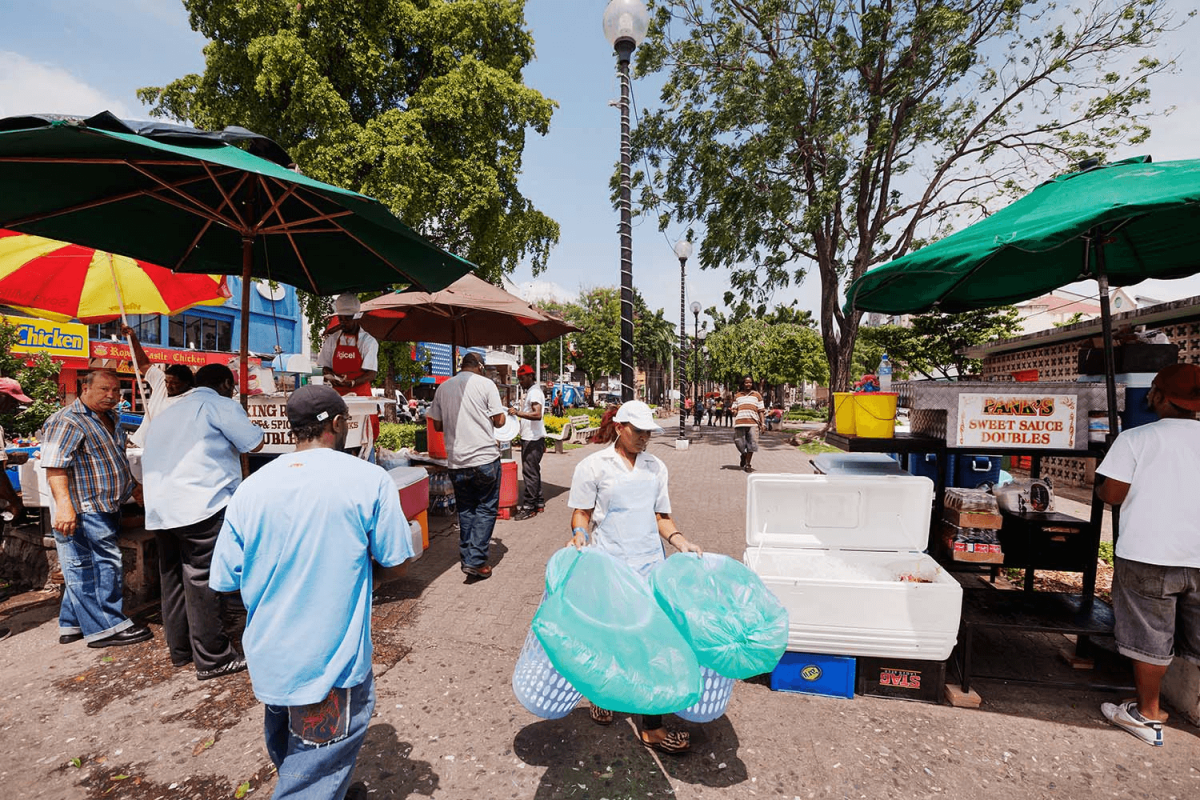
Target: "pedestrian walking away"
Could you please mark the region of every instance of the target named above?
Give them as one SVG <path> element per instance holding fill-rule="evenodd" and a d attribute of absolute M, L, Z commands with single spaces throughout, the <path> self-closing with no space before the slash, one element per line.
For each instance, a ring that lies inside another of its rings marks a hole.
<path fill-rule="evenodd" d="M 396 566 L 413 555 L 411 533 L 400 506 L 395 485 L 383 469 L 343 452 L 348 428 L 346 403 L 330 386 L 307 385 L 292 393 L 285 410 L 297 443 L 295 452 L 279 456 L 241 483 L 228 504 L 212 560 L 210 586 L 217 592 L 241 592 L 248 614 L 243 643 L 255 697 L 265 704 L 264 728 L 267 751 L 279 775 L 273 798 L 344 798 L 375 706 L 371 632 L 372 559 L 385 567 Z"/>
<path fill-rule="evenodd" d="M 223 623 L 224 599 L 208 586 L 212 553 L 223 522 L 225 509 L 242 479 L 241 454 L 260 450 L 263 442 L 263 430 L 251 422 L 238 402 L 234 401 L 235 378 L 226 365 L 212 364 L 202 367 L 195 376 L 197 386 L 153 418 L 146 436 L 146 446 L 142 461 L 147 529 L 155 532 L 158 551 L 163 629 L 172 662 L 177 666 L 194 664 L 198 679 L 205 680 L 245 670 L 245 662 L 235 649 Z"/>
<path fill-rule="evenodd" d="M 140 342 L 135 329 L 124 324 L 120 331 L 131 342 L 133 358 L 145 381 L 149 385 L 151 392 L 145 403 L 145 413 L 141 425 L 129 437 L 129 441 L 134 447 L 144 448 L 146 436 L 150 422 L 179 397 L 193 388 L 195 384 L 194 376 L 190 368 L 182 364 L 173 364 L 165 367 L 159 363 L 151 362 Z"/>
<path fill-rule="evenodd" d="M 453 485 L 460 530 L 460 562 L 462 571 L 470 577 L 484 579 L 490 577 L 492 569 L 487 563 L 490 542 L 497 517 L 501 475 L 499 448 L 493 430 L 504 425 L 507 417 L 495 383 L 485 377 L 482 358 L 472 351 L 463 357 L 459 373 L 439 386 L 427 415 L 436 431 L 444 433 L 449 471 Z"/>
<path fill-rule="evenodd" d="M 729 427 L 733 426 L 735 415 L 735 404 L 733 392 L 726 392 L 724 399 L 724 426 Z"/>
<path fill-rule="evenodd" d="M 525 393 L 519 406 L 514 406 L 509 409 L 510 414 L 520 419 L 522 460 L 522 475 L 524 482 L 523 506 L 517 515 L 516 520 L 526 520 L 544 511 L 545 502 L 543 498 L 541 476 L 541 462 L 546 449 L 545 430 L 543 419 L 545 398 L 540 386 L 535 380 L 533 367 L 522 365 L 518 370 L 518 382 Z"/>
<path fill-rule="evenodd" d="M 1118 651 L 1133 660 L 1136 698 L 1100 706 L 1105 719 L 1151 745 L 1162 746 L 1166 713 L 1160 706 L 1160 686 L 1174 655 L 1200 665 L 1200 498 L 1194 488 L 1200 468 L 1200 365 L 1175 364 L 1158 372 L 1146 399 L 1160 420 L 1122 431 L 1097 469 L 1096 495 L 1108 504 L 1121 506 L 1121 533 L 1116 544 L 1113 585 L 1114 636 Z"/>
<path fill-rule="evenodd" d="M 80 397 L 50 417 L 43 428 L 41 458 L 53 499 L 52 525 L 65 585 L 59 616 L 60 643 L 67 644 L 83 639 L 91 647 L 121 646 L 148 640 L 152 634 L 147 628 L 135 625 L 123 612 L 123 564 L 118 539 L 121 505 L 133 494 L 134 484 L 125 452 L 125 435 L 115 410 L 121 397 L 118 375 L 108 370 L 93 370 L 84 377 Z"/>
<path fill-rule="evenodd" d="M 667 469 L 661 460 L 645 452 L 652 433 L 661 431 L 649 406 L 640 401 L 630 401 L 620 406 L 614 418 L 618 436 L 613 445 L 583 459 L 574 471 L 568 502 L 571 509 L 572 544 L 577 547 L 596 547 L 624 561 L 645 580 L 653 567 L 664 560 L 664 543 L 669 543 L 682 552 L 702 553 L 701 548 L 686 539 L 671 517 Z M 643 715 L 639 739 L 646 747 L 668 754 L 682 754 L 691 747 L 687 732 L 666 730 L 661 715 Z M 607 725 L 613 723 L 613 712 L 593 705 L 590 715 L 596 724 Z"/>
<path fill-rule="evenodd" d="M 735 408 L 734 431 L 734 444 L 741 456 L 740 467 L 746 472 L 753 472 L 752 462 L 753 454 L 759 450 L 759 435 L 763 429 L 765 420 L 765 408 L 761 395 L 753 389 L 753 379 L 748 375 L 743 377 L 739 383 L 739 393 L 733 400 Z"/>

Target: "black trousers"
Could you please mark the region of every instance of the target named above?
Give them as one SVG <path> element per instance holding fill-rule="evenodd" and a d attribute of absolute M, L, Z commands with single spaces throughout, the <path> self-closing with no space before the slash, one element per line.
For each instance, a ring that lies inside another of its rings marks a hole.
<path fill-rule="evenodd" d="M 212 554 L 224 517 L 223 510 L 207 519 L 184 527 L 156 531 L 160 575 L 164 634 L 172 660 L 179 663 L 192 659 L 197 670 L 209 670 L 226 664 L 237 655 L 223 624 L 223 601 L 221 595 L 209 588 L 209 576 Z"/>
<path fill-rule="evenodd" d="M 523 502 L 524 506 L 531 509 L 542 508 L 545 504 L 542 494 L 541 467 L 541 461 L 546 449 L 545 438 L 540 438 L 533 440 L 522 440 L 521 444 L 522 452 L 522 473 L 524 481 Z"/>

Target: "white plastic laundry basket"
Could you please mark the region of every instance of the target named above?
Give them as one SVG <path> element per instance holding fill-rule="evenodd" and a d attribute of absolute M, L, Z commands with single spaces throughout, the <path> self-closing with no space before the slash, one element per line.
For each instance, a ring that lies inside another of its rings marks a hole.
<path fill-rule="evenodd" d="M 708 722 L 716 719 L 724 714 L 730 699 L 734 683 L 733 679 L 722 676 L 706 667 L 701 667 L 701 676 L 704 683 L 704 689 L 701 699 L 694 705 L 684 710 L 676 712 L 676 716 L 688 721 L 698 723 Z"/>
<path fill-rule="evenodd" d="M 513 692 L 518 700 L 528 711 L 541 718 L 556 719 L 566 716 L 583 697 L 553 666 L 535 634 L 530 629 L 514 669 L 512 681 Z"/>

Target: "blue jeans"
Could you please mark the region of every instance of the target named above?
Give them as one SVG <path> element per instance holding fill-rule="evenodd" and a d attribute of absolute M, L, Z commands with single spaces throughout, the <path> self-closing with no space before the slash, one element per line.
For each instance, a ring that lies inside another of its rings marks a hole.
<path fill-rule="evenodd" d="M 487 563 L 489 545 L 497 517 L 501 477 L 501 463 L 499 458 L 492 462 L 475 467 L 450 470 L 460 528 L 460 558 L 462 565 L 478 569 Z"/>
<path fill-rule="evenodd" d="M 60 635 L 82 633 L 87 642 L 99 640 L 134 625 L 123 613 L 123 570 L 121 553 L 118 545 L 119 513 L 90 513 L 78 513 L 76 531 L 70 538 L 56 531 L 54 535 L 65 587 L 59 618 Z"/>
<path fill-rule="evenodd" d="M 293 732 L 289 723 L 289 707 L 266 704 L 264 726 L 267 751 L 278 772 L 278 782 L 272 797 L 276 800 L 290 799 L 301 800 L 326 800 L 343 798 L 349 787 L 358 753 L 363 743 L 376 701 L 373 673 L 369 672 L 366 679 L 359 685 L 350 689 L 349 722 L 344 738 L 324 744 L 313 744 Z"/>

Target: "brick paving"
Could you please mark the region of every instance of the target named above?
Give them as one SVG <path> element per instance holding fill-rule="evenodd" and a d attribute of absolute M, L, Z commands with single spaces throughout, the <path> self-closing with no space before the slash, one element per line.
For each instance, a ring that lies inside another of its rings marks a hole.
<path fill-rule="evenodd" d="M 726 716 L 705 726 L 673 722 L 693 733 L 694 752 L 682 758 L 657 757 L 634 742 L 631 722 L 621 714 L 609 729 L 593 725 L 582 708 L 559 721 L 537 720 L 515 701 L 510 686 L 512 671 L 540 596 L 545 560 L 568 539 L 567 490 L 573 468 L 594 446 L 544 456 L 547 512 L 529 521 L 499 521 L 492 549 L 493 578 L 469 583 L 459 569 L 453 519 L 431 517 L 431 547 L 403 579 L 381 590 L 376 617 L 401 620 L 376 629 L 376 639 L 400 640 L 391 663 L 376 663 L 378 705 L 355 775 L 375 797 L 488 798 L 823 798 L 1194 797 L 1200 794 L 1200 736 L 1186 723 L 1171 723 L 1165 748 L 1154 750 L 1102 722 L 1097 705 L 1112 696 L 1092 691 L 1033 689 L 981 681 L 982 709 L 966 710 L 865 697 L 841 700 L 773 692 L 760 679 L 738 683 Z M 231 797 L 244 781 L 250 796 L 267 796 L 273 786 L 261 740 L 261 708 L 244 705 L 235 724 L 181 720 L 179 710 L 227 704 L 244 690 L 244 675 L 201 685 L 183 671 L 143 686 L 129 654 L 57 646 L 52 612 L 34 611 L 14 622 L 18 633 L 1 645 L 0 776 L 5 798 Z M 701 547 L 740 558 L 743 549 L 746 475 L 738 470 L 731 429 L 702 426 L 687 450 L 675 450 L 673 427 L 651 441 L 650 450 L 668 463 L 677 522 Z M 130 687 L 97 713 L 88 713 L 82 696 L 60 688 L 105 667 Z M 754 465 L 761 472 L 810 472 L 808 458 L 777 433 L 766 435 Z M 1044 649 L 1054 643 L 1042 638 L 1012 645 Z M 162 661 L 161 635 L 145 650 Z M 387 616 L 401 606 L 409 613 Z"/>

